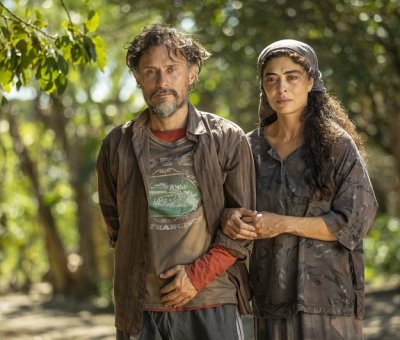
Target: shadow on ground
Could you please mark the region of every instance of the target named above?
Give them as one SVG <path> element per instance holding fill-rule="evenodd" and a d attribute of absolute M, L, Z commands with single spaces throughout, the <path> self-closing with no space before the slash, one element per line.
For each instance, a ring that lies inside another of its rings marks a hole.
<path fill-rule="evenodd" d="M 98 309 L 75 302 L 61 299 L 56 299 L 51 302 L 47 302 L 36 296 L 20 295 L 14 294 L 0 297 L 0 340 L 83 340 L 87 339 L 96 340 L 108 340 L 115 339 L 114 321 L 112 311 Z M 366 300 L 366 313 L 364 321 L 364 340 L 391 340 L 399 338 L 400 330 L 400 288 L 395 289 L 374 291 L 367 293 Z M 243 317 L 246 340 L 253 340 L 252 325 L 251 317 Z"/>

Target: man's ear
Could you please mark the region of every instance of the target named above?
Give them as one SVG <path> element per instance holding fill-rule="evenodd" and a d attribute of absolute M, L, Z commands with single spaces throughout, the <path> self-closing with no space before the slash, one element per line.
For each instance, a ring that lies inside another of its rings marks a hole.
<path fill-rule="evenodd" d="M 139 74 L 135 71 L 132 72 L 134 79 L 135 77 L 135 80 L 137 84 L 136 86 L 139 88 L 141 88 L 141 84 Z"/>
<path fill-rule="evenodd" d="M 198 67 L 195 65 L 191 65 L 189 69 L 189 85 L 193 85 L 197 78 L 198 74 Z"/>

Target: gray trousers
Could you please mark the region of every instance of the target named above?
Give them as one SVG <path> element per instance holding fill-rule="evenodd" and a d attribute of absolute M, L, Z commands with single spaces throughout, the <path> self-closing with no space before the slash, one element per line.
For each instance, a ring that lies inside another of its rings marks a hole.
<path fill-rule="evenodd" d="M 244 340 L 244 336 L 242 322 L 236 305 L 228 304 L 217 307 L 186 311 L 164 312 L 144 312 L 140 335 L 132 335 L 124 333 L 117 329 L 117 340 Z"/>

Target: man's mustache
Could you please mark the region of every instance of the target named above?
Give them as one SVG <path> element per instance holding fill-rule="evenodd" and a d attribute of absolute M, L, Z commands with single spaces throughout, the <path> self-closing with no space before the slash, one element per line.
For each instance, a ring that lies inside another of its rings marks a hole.
<path fill-rule="evenodd" d="M 160 89 L 156 90 L 151 93 L 151 98 L 153 98 L 153 96 L 167 94 L 171 94 L 176 97 L 178 97 L 178 95 L 176 91 L 174 89 L 170 88 L 165 88 L 167 89 Z"/>

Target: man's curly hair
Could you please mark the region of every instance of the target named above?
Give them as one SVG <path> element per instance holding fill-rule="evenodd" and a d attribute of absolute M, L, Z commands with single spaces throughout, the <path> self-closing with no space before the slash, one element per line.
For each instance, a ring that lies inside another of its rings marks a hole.
<path fill-rule="evenodd" d="M 168 53 L 174 55 L 183 56 L 187 61 L 190 66 L 197 66 L 197 76 L 200 72 L 203 61 L 207 59 L 211 54 L 197 41 L 189 35 L 181 32 L 175 28 L 162 24 L 152 24 L 154 25 L 144 27 L 141 33 L 132 40 L 129 45 L 126 57 L 126 63 L 132 73 L 138 70 L 140 58 L 151 47 L 163 45 L 168 49 Z"/>

